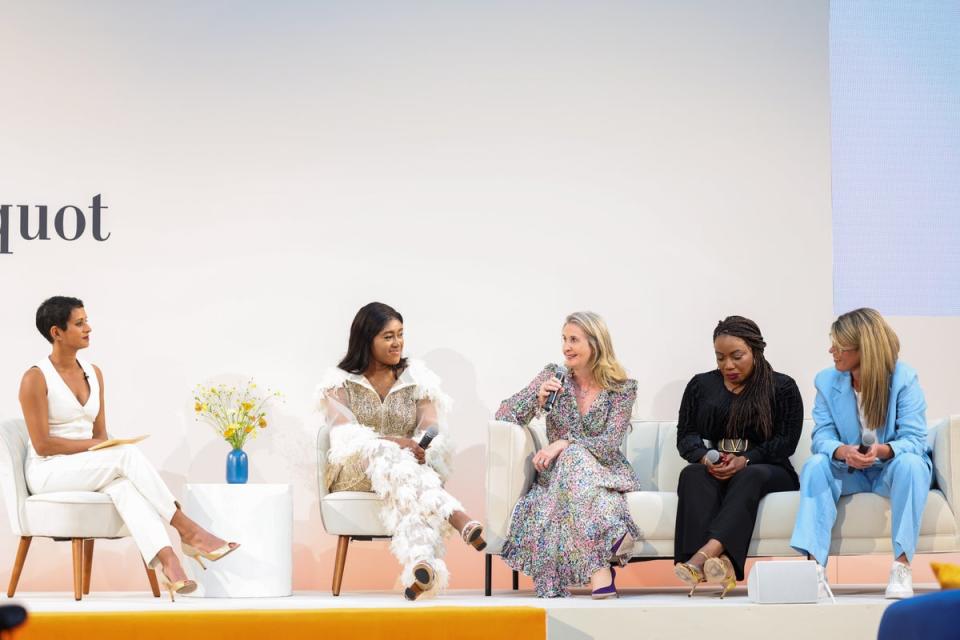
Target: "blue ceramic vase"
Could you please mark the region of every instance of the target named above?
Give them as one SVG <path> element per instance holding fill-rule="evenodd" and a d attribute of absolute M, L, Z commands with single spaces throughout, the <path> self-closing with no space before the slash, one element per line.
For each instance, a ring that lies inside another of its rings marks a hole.
<path fill-rule="evenodd" d="M 248 458 L 245 452 L 241 449 L 233 449 L 227 454 L 226 467 L 226 477 L 227 483 L 234 484 L 243 484 L 247 482 L 248 478 Z"/>

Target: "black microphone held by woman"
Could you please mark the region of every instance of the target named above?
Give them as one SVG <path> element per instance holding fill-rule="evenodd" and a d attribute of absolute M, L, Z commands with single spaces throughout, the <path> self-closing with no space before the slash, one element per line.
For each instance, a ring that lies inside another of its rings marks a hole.
<path fill-rule="evenodd" d="M 543 409 L 544 413 L 548 413 L 552 410 L 560 390 L 559 389 L 551 392 L 548 396 L 544 404 Z M 561 385 L 564 383 L 567 373 L 566 367 L 560 365 L 555 375 L 555 377 Z"/>

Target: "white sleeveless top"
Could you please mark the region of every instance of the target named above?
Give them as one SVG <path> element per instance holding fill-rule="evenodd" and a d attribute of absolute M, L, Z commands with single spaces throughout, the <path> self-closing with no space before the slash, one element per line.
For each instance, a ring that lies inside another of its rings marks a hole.
<path fill-rule="evenodd" d="M 93 437 L 93 428 L 94 422 L 100 411 L 100 392 L 98 379 L 95 370 L 91 364 L 78 358 L 78 362 L 86 375 L 90 390 L 90 395 L 85 405 L 81 405 L 77 398 L 57 371 L 47 356 L 34 365 L 44 374 L 47 388 L 49 435 L 69 439 L 89 439 Z M 44 458 L 36 453 L 31 442 L 30 447 L 30 456 L 37 458 Z"/>

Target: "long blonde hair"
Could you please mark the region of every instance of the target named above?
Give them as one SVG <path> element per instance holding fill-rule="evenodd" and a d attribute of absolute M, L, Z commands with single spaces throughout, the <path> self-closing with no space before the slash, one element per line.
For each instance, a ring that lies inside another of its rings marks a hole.
<path fill-rule="evenodd" d="M 860 349 L 860 382 L 863 413 L 867 423 L 866 427 L 874 430 L 886 424 L 889 395 L 889 385 L 898 358 L 900 346 L 898 337 L 878 311 L 870 308 L 861 308 L 843 314 L 832 324 L 830 335 L 835 347 L 843 349 Z"/>
<path fill-rule="evenodd" d="M 605 322 L 598 314 L 588 311 L 581 311 L 570 314 L 566 318 L 564 324 L 573 324 L 581 328 L 586 335 L 592 353 L 590 367 L 594 379 L 604 390 L 617 390 L 627 379 L 627 373 L 615 356 L 609 331 Z"/>

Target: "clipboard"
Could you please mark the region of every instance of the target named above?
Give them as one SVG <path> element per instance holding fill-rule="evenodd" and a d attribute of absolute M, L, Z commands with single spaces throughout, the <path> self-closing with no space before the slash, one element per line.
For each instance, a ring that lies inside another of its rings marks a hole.
<path fill-rule="evenodd" d="M 88 451 L 94 451 L 108 448 L 120 445 L 139 443 L 149 437 L 149 435 L 143 435 L 131 438 L 112 438 L 89 448 Z"/>

